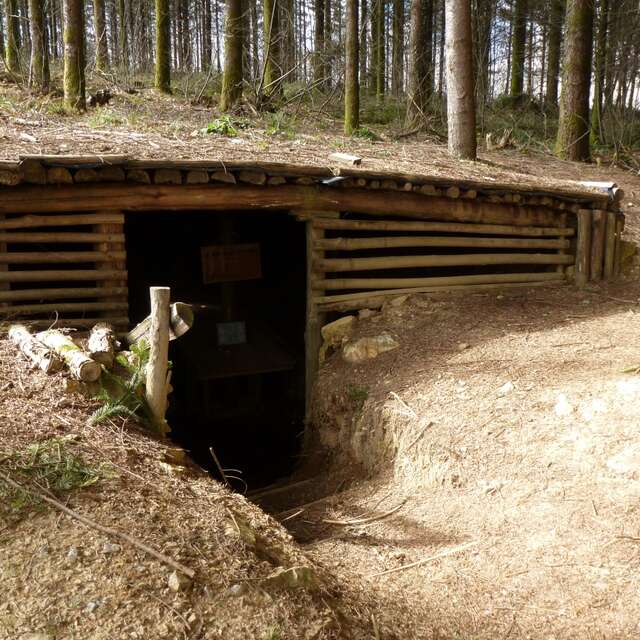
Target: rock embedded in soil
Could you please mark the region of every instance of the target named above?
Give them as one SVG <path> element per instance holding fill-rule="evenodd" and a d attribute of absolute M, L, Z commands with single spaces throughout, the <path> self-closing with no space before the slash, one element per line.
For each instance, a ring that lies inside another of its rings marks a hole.
<path fill-rule="evenodd" d="M 169 575 L 168 581 L 168 585 L 171 590 L 175 592 L 183 591 L 189 588 L 192 583 L 190 579 L 186 576 L 175 571 Z"/>
<path fill-rule="evenodd" d="M 343 348 L 343 356 L 344 360 L 352 364 L 360 363 L 375 358 L 381 354 L 399 347 L 399 343 L 388 333 L 384 333 L 377 336 L 368 337 L 364 337 L 352 342 L 347 342 Z"/>

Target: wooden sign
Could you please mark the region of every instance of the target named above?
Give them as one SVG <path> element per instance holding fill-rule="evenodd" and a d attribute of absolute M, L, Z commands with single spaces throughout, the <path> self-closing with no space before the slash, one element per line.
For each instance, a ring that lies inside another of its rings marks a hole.
<path fill-rule="evenodd" d="M 201 248 L 203 279 L 204 284 L 247 280 L 262 278 L 260 245 L 256 243 L 246 244 L 213 245 Z"/>

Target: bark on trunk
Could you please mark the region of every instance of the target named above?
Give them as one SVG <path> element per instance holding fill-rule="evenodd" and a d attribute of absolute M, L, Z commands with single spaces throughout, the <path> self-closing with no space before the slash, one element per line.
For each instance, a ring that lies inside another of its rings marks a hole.
<path fill-rule="evenodd" d="M 393 39 L 392 62 L 392 91 L 394 96 L 398 97 L 402 94 L 404 86 L 404 29 L 405 25 L 404 4 L 404 0 L 393 0 Z"/>
<path fill-rule="evenodd" d="M 407 126 L 415 126 L 419 121 L 423 121 L 433 90 L 433 68 L 431 55 L 433 32 L 433 0 L 412 0 L 411 9 L 410 56 L 411 63 L 407 104 Z"/>
<path fill-rule="evenodd" d="M 50 77 L 47 36 L 42 3 L 40 0 L 29 0 L 30 26 L 31 39 L 32 43 L 30 61 L 30 86 L 42 92 L 47 92 L 49 87 Z"/>
<path fill-rule="evenodd" d="M 36 339 L 55 351 L 65 362 L 70 372 L 75 378 L 84 382 L 95 382 L 101 376 L 101 366 L 93 360 L 79 347 L 74 343 L 72 339 L 57 330 L 50 330 L 36 334 Z"/>
<path fill-rule="evenodd" d="M 105 323 L 97 323 L 91 330 L 88 342 L 88 350 L 89 354 L 92 359 L 108 368 L 112 367 L 114 363 L 115 353 L 116 339 L 113 327 Z"/>
<path fill-rule="evenodd" d="M 5 0 L 4 4 L 5 14 L 6 35 L 5 50 L 5 64 L 7 69 L 10 73 L 17 74 L 20 72 L 18 51 L 19 47 L 19 35 L 18 12 L 17 0 Z"/>
<path fill-rule="evenodd" d="M 475 108 L 470 6 L 470 0 L 446 0 L 446 55 L 447 89 L 448 141 L 449 152 L 454 156 L 463 159 L 476 160 Z"/>
<path fill-rule="evenodd" d="M 513 97 L 518 97 L 522 95 L 524 86 L 524 71 L 525 55 L 527 35 L 527 0 L 515 0 L 513 10 L 512 25 L 512 66 L 510 89 L 510 95 Z"/>
<path fill-rule="evenodd" d="M 556 153 L 559 157 L 576 161 L 586 161 L 590 159 L 589 122 L 589 104 L 591 65 L 593 42 L 593 7 L 592 0 L 568 0 L 566 17 L 567 25 L 565 51 L 563 61 L 563 72 L 558 135 L 556 143 Z"/>
<path fill-rule="evenodd" d="M 594 71 L 594 88 L 593 105 L 591 115 L 591 129 L 590 136 L 593 144 L 603 141 L 602 117 L 603 99 L 603 85 L 605 70 L 605 54 L 607 43 L 608 17 L 608 10 L 609 0 L 600 0 L 598 20 L 598 28 L 595 52 Z"/>
<path fill-rule="evenodd" d="M 280 78 L 282 75 L 282 34 L 280 28 L 280 9 L 279 4 L 281 0 L 263 0 L 264 53 L 264 93 L 268 96 L 280 96 L 282 91 L 282 84 Z"/>
<path fill-rule="evenodd" d="M 220 108 L 223 112 L 231 109 L 238 103 L 242 96 L 243 70 L 242 24 L 242 7 L 241 0 L 227 0 L 227 12 L 225 22 L 225 57 L 224 70 L 220 103 Z"/>
<path fill-rule="evenodd" d="M 560 68 L 560 56 L 562 37 L 562 30 L 564 19 L 564 0 L 551 0 L 548 43 L 546 91 L 545 106 L 549 109 L 555 109 L 558 105 L 558 87 Z"/>
<path fill-rule="evenodd" d="M 85 85 L 85 49 L 84 26 L 84 0 L 64 0 L 64 96 L 65 106 L 71 110 L 82 111 L 86 110 Z"/>
<path fill-rule="evenodd" d="M 155 0 L 156 18 L 156 51 L 155 74 L 155 88 L 162 93 L 170 93 L 170 62 L 171 58 L 170 47 L 170 31 L 169 4 L 168 0 Z"/>
<path fill-rule="evenodd" d="M 93 0 L 94 23 L 95 39 L 95 62 L 96 70 L 102 72 L 106 71 L 109 66 L 109 60 L 106 23 L 105 5 L 104 0 Z"/>
<path fill-rule="evenodd" d="M 346 135 L 352 135 L 359 126 L 359 81 L 358 77 L 359 67 L 359 51 L 358 0 L 347 0 L 346 13 L 346 48 L 345 71 L 345 106 L 344 129 Z"/>
<path fill-rule="evenodd" d="M 58 371 L 62 368 L 62 361 L 55 352 L 45 345 L 37 340 L 28 330 L 24 325 L 14 325 L 10 327 L 8 334 L 10 339 L 29 360 L 43 371 L 48 374 Z"/>

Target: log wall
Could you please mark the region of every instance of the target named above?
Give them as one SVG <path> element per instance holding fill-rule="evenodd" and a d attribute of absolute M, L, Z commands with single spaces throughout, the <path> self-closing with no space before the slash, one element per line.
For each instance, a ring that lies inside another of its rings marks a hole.
<path fill-rule="evenodd" d="M 37 327 L 50 327 L 57 319 L 60 326 L 82 328 L 91 326 L 100 320 L 109 322 L 123 330 L 128 324 L 128 297 L 123 213 L 111 211 L 96 214 L 84 213 L 59 215 L 51 214 L 33 215 L 9 214 L 0 219 L 0 313 L 3 319 L 22 318 Z"/>

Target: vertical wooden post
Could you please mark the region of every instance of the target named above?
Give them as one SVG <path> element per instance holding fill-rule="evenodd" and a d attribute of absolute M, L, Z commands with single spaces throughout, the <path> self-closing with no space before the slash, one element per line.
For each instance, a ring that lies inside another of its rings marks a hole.
<path fill-rule="evenodd" d="M 616 217 L 616 231 L 615 242 L 614 265 L 614 276 L 619 277 L 622 270 L 622 235 L 624 228 L 624 224 L 625 220 L 623 215 L 617 214 Z"/>
<path fill-rule="evenodd" d="M 319 251 L 315 248 L 317 239 L 324 235 L 324 230 L 313 228 L 313 218 L 306 222 L 307 284 L 307 305 L 305 335 L 305 417 L 309 421 L 313 386 L 317 376 L 319 365 L 319 352 L 321 344 L 321 331 L 325 318 L 325 314 L 319 312 L 313 301 L 314 296 L 324 294 L 320 291 L 314 290 L 312 283 L 316 262 L 324 256 L 324 252 Z"/>
<path fill-rule="evenodd" d="M 575 282 L 578 287 L 584 287 L 589 279 L 590 271 L 591 243 L 591 218 L 592 214 L 591 210 L 580 209 L 577 214 L 578 228 L 576 250 L 575 275 Z"/>
<path fill-rule="evenodd" d="M 604 270 L 604 275 L 605 279 L 610 279 L 614 276 L 616 236 L 616 212 L 607 212 L 606 217 L 606 234 L 605 247 Z"/>
<path fill-rule="evenodd" d="M 169 430 L 165 420 L 165 415 L 167 404 L 167 382 L 170 315 L 170 287 L 150 287 L 151 311 L 151 328 L 149 334 L 150 355 L 146 375 L 146 397 L 147 403 L 154 419 L 155 425 L 161 434 L 166 434 Z"/>
<path fill-rule="evenodd" d="M 602 279 L 604 263 L 605 233 L 606 219 L 606 211 L 597 210 L 592 213 L 592 233 L 591 256 L 591 280 L 598 281 Z"/>

